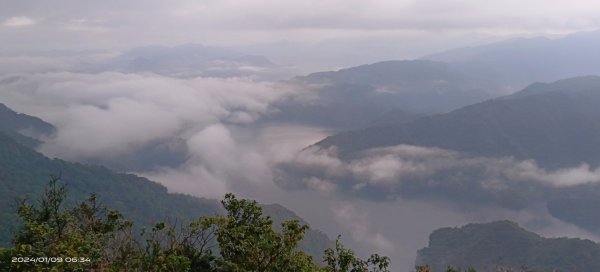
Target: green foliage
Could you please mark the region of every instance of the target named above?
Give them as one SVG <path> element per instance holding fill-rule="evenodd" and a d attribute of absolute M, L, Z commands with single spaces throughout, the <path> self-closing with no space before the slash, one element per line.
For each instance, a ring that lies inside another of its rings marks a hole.
<path fill-rule="evenodd" d="M 352 251 L 343 247 L 338 239 L 335 249 L 329 249 L 325 251 L 326 268 L 319 267 L 310 256 L 298 249 L 298 243 L 310 227 L 295 220 L 289 220 L 282 223 L 279 231 L 274 230 L 271 218 L 263 215 L 262 208 L 254 201 L 236 198 L 233 194 L 227 194 L 221 203 L 227 214 L 220 216 L 202 217 L 188 224 L 172 225 L 160 222 L 148 230 L 144 229 L 137 235 L 132 222 L 124 220 L 118 211 L 108 209 L 99 203 L 95 194 L 91 194 L 87 200 L 72 208 L 66 207 L 66 186 L 59 182 L 59 178 L 52 177 L 43 195 L 35 205 L 23 200 L 18 209 L 18 214 L 24 224 L 12 239 L 12 249 L 0 249 L 0 271 L 192 271 L 223 272 L 305 272 L 318 271 L 379 272 L 388 271 L 389 259 L 375 254 L 365 261 L 355 257 Z M 38 260 L 25 262 L 25 258 Z"/>
<path fill-rule="evenodd" d="M 62 208 L 66 195 L 65 186 L 58 183 L 58 178 L 54 177 L 50 180 L 47 190 L 40 200 L 38 205 L 33 205 L 23 200 L 18 210 L 18 214 L 23 222 L 23 226 L 13 239 L 14 248 L 4 252 L 3 256 L 10 256 L 11 258 L 3 258 L 2 262 L 11 261 L 10 271 L 28 271 L 40 269 L 52 269 L 60 271 L 86 271 L 92 268 L 102 266 L 107 260 L 106 248 L 116 232 L 130 226 L 129 222 L 124 221 L 120 213 L 101 207 L 97 201 L 96 195 L 92 194 L 89 198 L 78 206 L 71 209 Z M 13 257 L 33 258 L 38 260 L 48 257 L 61 257 L 63 262 L 11 262 Z M 78 262 L 72 262 L 74 257 Z"/>
<path fill-rule="evenodd" d="M 31 137 L 31 134 L 39 136 L 40 135 L 49 135 L 55 132 L 56 129 L 50 124 L 36 117 L 18 113 L 7 107 L 4 104 L 0 103 L 0 130 L 8 135 L 21 144 L 32 147 L 38 146 L 41 142 L 37 139 Z M 27 136 L 21 133 L 23 131 L 28 131 L 30 136 Z"/>
<path fill-rule="evenodd" d="M 390 263 L 390 259 L 387 257 L 374 254 L 367 260 L 363 260 L 355 256 L 353 251 L 344 247 L 341 243 L 341 237 L 337 236 L 335 249 L 330 248 L 326 250 L 324 260 L 327 265 L 324 270 L 327 272 L 370 272 L 368 271 L 377 272 L 389 272 L 388 267 Z"/>
<path fill-rule="evenodd" d="M 222 203 L 227 212 L 226 217 L 207 218 L 203 220 L 216 226 L 216 233 L 220 250 L 220 254 L 225 261 L 234 265 L 240 271 L 313 271 L 315 267 L 311 257 L 295 249 L 308 227 L 307 225 L 300 225 L 297 219 L 283 222 L 280 233 L 274 231 L 270 217 L 264 217 L 261 209 L 255 201 L 239 200 L 232 194 L 227 194 Z"/>
<path fill-rule="evenodd" d="M 23 222 L 23 226 L 13 238 L 13 248 L 0 251 L 1 267 L 6 271 L 30 271 L 34 270 L 51 271 L 87 271 L 91 270 L 108 271 L 222 271 L 214 269 L 217 257 L 212 254 L 215 236 L 214 225 L 205 223 L 211 220 L 202 219 L 191 223 L 176 231 L 175 227 L 159 222 L 149 231 L 136 235 L 132 222 L 125 221 L 119 212 L 104 208 L 97 201 L 96 195 L 92 194 L 88 200 L 75 207 L 69 209 L 65 208 L 66 192 L 65 186 L 59 183 L 59 178 L 52 178 L 43 196 L 37 206 L 23 201 L 18 209 L 18 213 Z M 45 258 L 52 257 L 56 261 L 46 262 L 13 262 L 14 257 L 17 260 Z M 75 263 L 68 261 L 72 257 L 81 257 L 85 261 Z M 60 258 L 60 263 L 55 259 Z"/>

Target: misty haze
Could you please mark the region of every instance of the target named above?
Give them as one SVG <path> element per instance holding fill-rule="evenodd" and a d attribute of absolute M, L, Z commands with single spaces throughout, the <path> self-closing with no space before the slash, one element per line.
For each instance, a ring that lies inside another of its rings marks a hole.
<path fill-rule="evenodd" d="M 277 1 L 273 0 L 176 1 L 78 1 L 0 1 L 0 271 L 321 271 L 325 272 L 376 271 L 428 272 L 447 271 L 600 271 L 600 8 L 600 4 L 589 2 L 520 1 L 378 0 Z"/>

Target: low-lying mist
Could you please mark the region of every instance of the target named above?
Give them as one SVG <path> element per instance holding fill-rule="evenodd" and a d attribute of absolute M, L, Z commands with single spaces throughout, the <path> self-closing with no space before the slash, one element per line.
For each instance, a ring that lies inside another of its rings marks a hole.
<path fill-rule="evenodd" d="M 40 117 L 56 126 L 57 133 L 45 139 L 39 150 L 46 155 L 74 161 L 105 163 L 118 169 L 131 171 L 163 184 L 171 191 L 212 198 L 221 198 L 227 191 L 265 203 L 279 203 L 293 210 L 315 228 L 324 230 L 332 239 L 341 233 L 343 241 L 363 255 L 375 251 L 391 256 L 394 268 L 411 269 L 418 249 L 426 246 L 428 235 L 436 228 L 502 219 L 513 220 L 536 232 L 549 236 L 574 236 L 600 240 L 596 235 L 555 218 L 546 210 L 544 193 L 600 181 L 599 171 L 584 164 L 576 168 L 548 171 L 540 167 L 533 161 L 519 161 L 509 158 L 470 157 L 453 151 L 404 145 L 367 150 L 354 159 L 345 161 L 337 157 L 335 149 L 320 149 L 308 146 L 336 132 L 333 128 L 281 122 L 264 122 L 265 118 L 282 110 L 275 105 L 282 100 L 310 96 L 310 90 L 290 83 L 259 80 L 250 77 L 208 78 L 178 78 L 150 73 L 132 73 L 110 72 L 94 73 L 21 71 L 0 76 L 3 103 L 20 112 Z M 133 154 L 141 154 L 136 168 L 122 160 Z M 170 154 L 173 158 L 163 164 L 145 158 Z"/>

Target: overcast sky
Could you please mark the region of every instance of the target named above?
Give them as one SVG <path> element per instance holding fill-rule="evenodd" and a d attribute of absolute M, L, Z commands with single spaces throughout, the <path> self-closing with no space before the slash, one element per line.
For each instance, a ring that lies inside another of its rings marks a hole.
<path fill-rule="evenodd" d="M 116 0 L 94 1 L 72 0 L 0 0 L 0 49 L 6 51 L 21 49 L 72 49 L 119 48 L 151 44 L 166 44 L 197 43 L 234 46 L 281 41 L 319 42 L 330 39 L 346 39 L 391 38 L 397 41 L 412 39 L 421 39 L 425 42 L 447 42 L 452 45 L 468 44 L 467 40 L 480 41 L 516 35 L 561 34 L 586 30 L 594 30 L 600 27 L 600 2 L 580 0 L 569 1 L 539 0 L 522 1 L 516 0 L 494 1 L 464 0 L 421 0 L 417 1 L 401 0 L 210 0 L 172 0 L 168 1 L 152 0 Z"/>

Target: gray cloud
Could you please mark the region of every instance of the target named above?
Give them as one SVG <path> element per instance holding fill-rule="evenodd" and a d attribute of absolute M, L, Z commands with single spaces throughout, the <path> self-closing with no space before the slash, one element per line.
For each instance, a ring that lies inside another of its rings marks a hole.
<path fill-rule="evenodd" d="M 174 190 L 186 193 L 192 193 L 209 197 L 219 198 L 229 191 L 244 192 L 244 188 L 257 186 L 263 188 L 270 185 L 269 158 L 262 154 L 260 149 L 234 138 L 230 129 L 222 124 L 215 124 L 207 127 L 190 137 L 187 141 L 191 158 L 183 166 L 172 169 L 163 169 L 146 175 L 164 183 Z M 189 185 L 181 187 L 171 182 L 182 182 L 182 178 Z"/>
<path fill-rule="evenodd" d="M 474 0 L 460 2 L 445 0 L 411 1 L 398 1 L 380 0 L 367 2 L 355 0 L 349 1 L 288 1 L 284 2 L 272 0 L 248 1 L 199 1 L 181 0 L 168 2 L 131 0 L 127 1 L 109 1 L 113 4 L 86 2 L 64 1 L 49 3 L 42 1 L 21 1 L 8 4 L 1 14 L 8 16 L 25 16 L 47 17 L 56 20 L 72 17 L 93 17 L 97 19 L 103 18 L 107 25 L 122 23 L 141 25 L 141 20 L 130 15 L 159 16 L 161 23 L 174 23 L 169 21 L 176 18 L 185 23 L 195 23 L 204 28 L 264 29 L 293 28 L 369 28 L 428 27 L 445 28 L 464 25 L 481 27 L 486 26 L 504 27 L 514 25 L 533 25 L 540 24 L 561 26 L 570 24 L 579 25 L 595 22 L 594 12 L 600 5 L 583 1 L 577 1 L 568 4 L 558 3 L 549 4 L 541 0 L 532 1 L 525 4 L 518 1 L 505 1 L 485 4 Z M 516 19 L 511 21 L 497 22 L 507 18 Z M 579 20 L 575 22 L 575 16 L 579 16 Z"/>
<path fill-rule="evenodd" d="M 219 124 L 211 125 L 196 133 L 186 141 L 189 148 L 189 158 L 184 165 L 173 168 L 164 168 L 142 174 L 166 185 L 174 191 L 216 198 L 221 198 L 226 192 L 235 192 L 243 196 L 261 199 L 273 192 L 281 191 L 273 182 L 271 169 L 273 165 L 290 158 L 300 149 L 310 143 L 326 135 L 324 129 L 301 126 L 279 125 L 275 124 L 257 127 Z M 327 190 L 322 184 L 322 190 Z"/>
<path fill-rule="evenodd" d="M 371 222 L 369 219 L 366 211 L 361 210 L 351 203 L 347 202 L 341 202 L 331 207 L 336 220 L 340 226 L 345 226 L 354 240 L 360 243 L 363 243 L 369 245 L 374 248 L 379 252 L 394 252 L 394 246 L 390 240 L 381 233 L 374 230 Z"/>
<path fill-rule="evenodd" d="M 409 0 L 397 1 L 381 0 L 365 2 L 356 0 L 348 1 L 281 1 L 269 0 L 247 1 L 232 0 L 222 1 L 193 1 L 189 0 L 163 1 L 143 1 L 137 0 L 101 2 L 60 0 L 55 2 L 27 0 L 3 3 L 0 18 L 7 25 L 28 25 L 26 30 L 14 31 L 13 27 L 0 27 L 0 33 L 6 41 L 1 46 L 5 49 L 90 48 L 106 47 L 115 48 L 146 44 L 177 44 L 193 42 L 233 46 L 273 42 L 283 40 L 315 43 L 333 39 L 394 40 L 395 46 L 401 48 L 392 55 L 398 56 L 400 51 L 417 52 L 419 47 L 430 47 L 431 42 L 445 43 L 447 47 L 450 40 L 460 40 L 459 44 L 465 45 L 465 35 L 492 38 L 520 35 L 543 34 L 550 35 L 597 29 L 600 25 L 596 15 L 600 9 L 600 5 L 581 0 L 566 4 L 539 0 L 524 3 L 520 1 L 484 2 L 471 0 L 458 2 L 446 0 L 413 1 Z M 410 42 L 417 38 L 421 41 L 415 45 Z M 456 41 L 449 44 L 456 46 Z"/>

